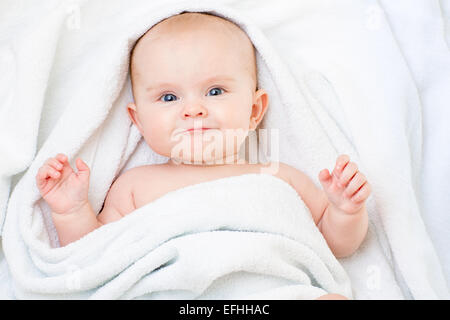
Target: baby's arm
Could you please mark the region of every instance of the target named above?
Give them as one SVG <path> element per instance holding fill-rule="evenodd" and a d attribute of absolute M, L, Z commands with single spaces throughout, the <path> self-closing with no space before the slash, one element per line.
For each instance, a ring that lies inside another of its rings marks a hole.
<path fill-rule="evenodd" d="M 59 153 L 56 157 L 48 159 L 44 165 L 40 168 L 36 177 L 36 183 L 43 198 L 49 204 L 54 225 L 56 229 L 61 246 L 64 246 L 79 239 L 104 224 L 121 218 L 129 205 L 131 200 L 126 201 L 127 195 L 127 175 L 125 174 L 120 177 L 115 181 L 108 194 L 104 208 L 101 213 L 97 217 L 88 200 L 89 178 L 90 173 L 89 168 L 81 159 L 76 159 L 76 165 L 78 169 L 77 173 L 73 171 L 69 164 L 66 156 Z"/>
<path fill-rule="evenodd" d="M 343 257 L 348 256 L 357 250 L 367 234 L 368 224 L 368 216 L 365 203 L 371 192 L 371 187 L 366 178 L 358 169 L 357 165 L 349 159 L 348 155 L 340 155 L 337 160 L 335 167 L 331 174 L 326 168 L 319 173 L 319 179 L 329 200 L 328 205 L 319 224 L 319 228 L 327 240 L 327 242 L 337 257 Z"/>
<path fill-rule="evenodd" d="M 88 200 L 84 205 L 69 212 L 56 213 L 52 209 L 52 219 L 57 232 L 59 241 L 61 246 L 64 246 L 79 239 L 96 229 L 102 225 L 98 220 Z"/>
<path fill-rule="evenodd" d="M 97 216 L 87 200 L 84 206 L 70 213 L 60 214 L 52 212 L 52 218 L 62 247 L 77 240 L 101 226 L 111 222 L 117 221 L 130 212 L 134 210 L 134 206 L 130 192 L 130 185 L 126 182 L 129 178 L 125 173 L 115 180 L 108 192 L 103 208 Z"/>
<path fill-rule="evenodd" d="M 360 245 L 364 239 L 367 232 L 368 222 L 367 212 L 365 206 L 365 201 L 370 193 L 370 186 L 362 173 L 358 172 L 356 164 L 349 162 L 348 156 L 342 155 L 336 160 L 336 166 L 331 175 L 330 175 L 327 169 L 320 171 L 319 178 L 324 190 L 317 188 L 313 182 L 303 173 L 289 166 L 289 175 L 291 184 L 297 191 L 310 210 L 314 221 L 323 235 L 334 255 L 339 258 L 351 255 Z"/>

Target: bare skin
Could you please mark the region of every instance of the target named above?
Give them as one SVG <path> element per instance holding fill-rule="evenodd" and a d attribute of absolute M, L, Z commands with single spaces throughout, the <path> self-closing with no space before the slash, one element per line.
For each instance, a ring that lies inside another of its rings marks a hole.
<path fill-rule="evenodd" d="M 250 164 L 243 158 L 241 163 L 236 161 L 240 145 L 250 130 L 255 130 L 263 118 L 268 106 L 268 94 L 262 89 L 256 88 L 254 55 L 251 43 L 242 30 L 225 20 L 219 18 L 197 14 L 184 14 L 163 21 L 144 35 L 135 49 L 133 60 L 133 92 L 136 102 L 128 104 L 127 108 L 130 119 L 139 130 L 145 140 L 154 151 L 171 159 L 167 163 L 158 165 L 146 165 L 128 170 L 115 180 L 109 191 L 102 211 L 96 215 L 89 203 L 88 196 L 90 169 L 82 159 L 76 159 L 77 173 L 71 167 L 65 154 L 59 154 L 47 160 L 37 173 L 36 182 L 41 194 L 52 210 L 52 216 L 62 247 L 75 241 L 105 224 L 115 221 L 171 191 L 195 184 L 250 173 L 261 173 L 270 166 L 277 169 L 269 173 L 289 183 L 297 192 L 310 210 L 312 217 L 335 256 L 339 258 L 351 255 L 364 240 L 367 230 L 368 220 L 365 202 L 372 190 L 365 177 L 347 155 L 339 156 L 331 173 L 326 168 L 318 174 L 323 188 L 319 188 L 302 171 L 282 163 Z M 193 147 L 195 141 L 200 142 L 202 152 L 208 145 L 200 137 L 215 133 L 221 138 L 215 142 L 215 152 L 206 155 Z M 227 130 L 238 131 L 242 133 L 231 148 L 223 146 L 219 143 Z M 178 145 L 173 136 L 185 138 L 191 152 L 174 155 L 173 151 Z M 320 299 L 346 298 L 331 293 Z M 200 154 L 201 162 L 195 162 Z"/>

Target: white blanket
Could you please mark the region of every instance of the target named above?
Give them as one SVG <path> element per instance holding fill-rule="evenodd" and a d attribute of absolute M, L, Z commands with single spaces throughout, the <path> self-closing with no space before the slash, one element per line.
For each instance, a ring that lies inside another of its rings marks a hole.
<path fill-rule="evenodd" d="M 13 290 L 8 291 L 11 297 L 25 297 L 27 292 L 46 294 L 47 286 L 34 285 L 43 279 L 52 280 L 53 272 L 42 272 L 41 260 L 51 263 L 57 244 L 47 209 L 40 199 L 34 180 L 38 168 L 50 156 L 62 151 L 72 159 L 80 155 L 90 165 L 92 174 L 89 198 L 95 210 L 99 211 L 112 180 L 121 172 L 135 165 L 165 161 L 149 149 L 126 117 L 125 106 L 131 98 L 127 75 L 129 50 L 136 39 L 152 25 L 163 18 L 187 9 L 195 11 L 211 10 L 240 24 L 250 37 L 258 51 L 259 82 L 270 94 L 270 106 L 262 127 L 280 129 L 279 160 L 299 168 L 316 181 L 320 169 L 332 166 L 338 153 L 348 153 L 359 164 L 372 183 L 374 194 L 368 204 L 371 221 L 368 236 L 360 249 L 351 257 L 341 261 L 352 282 L 353 296 L 358 299 L 445 298 L 449 296 L 441 266 L 421 219 L 414 188 L 420 162 L 420 145 L 413 142 L 421 139 L 420 104 L 417 96 L 394 100 L 395 91 L 413 91 L 414 83 L 402 78 L 401 86 L 373 81 L 376 77 L 364 77 L 365 82 L 358 81 L 357 69 L 366 67 L 373 59 L 377 43 L 370 42 L 364 33 L 347 37 L 361 42 L 352 73 L 336 65 L 327 51 L 315 56 L 317 61 L 329 61 L 321 65 L 308 63 L 309 69 L 305 67 L 308 47 L 297 46 L 276 35 L 279 12 L 270 10 L 271 19 L 261 20 L 268 23 L 270 43 L 253 22 L 264 17 L 263 10 L 238 10 L 198 2 L 192 3 L 152 4 L 147 1 L 136 1 L 131 9 L 125 1 L 111 1 L 107 9 L 98 1 L 80 2 L 68 8 L 66 4 L 50 1 L 44 6 L 29 7 L 30 19 L 38 12 L 49 12 L 44 20 L 32 21 L 21 27 L 10 25 L 10 30 L 17 30 L 26 35 L 13 42 L 3 42 L 0 60 L 10 78 L 4 87 L 5 115 L 0 127 L 9 137 L 0 146 L 7 155 L 1 166 L 0 203 L 5 209 L 13 176 L 27 169 L 10 195 L 3 232 L 2 244 Z M 326 9 L 329 1 L 302 1 L 296 9 L 288 9 L 312 18 L 318 12 L 329 23 L 335 13 Z M 300 27 L 306 18 L 293 20 L 283 26 L 295 30 L 298 41 L 311 40 L 311 31 Z M 407 68 L 395 65 L 396 55 L 388 50 L 385 62 L 393 61 L 385 67 L 405 73 Z M 382 19 L 376 36 L 385 45 L 386 26 Z M 355 11 L 365 9 L 362 1 L 346 1 L 353 5 Z M 342 55 L 354 48 L 349 41 L 336 54 Z M 283 43 L 286 50 L 280 50 L 282 61 L 272 46 L 279 46 Z M 335 21 L 336 30 L 348 31 L 345 26 Z M 278 155 L 276 150 L 269 150 L 269 160 Z M 249 1 L 233 4 L 236 9 Z M 72 271 L 63 269 L 63 277 Z M 378 86 L 379 94 L 370 91 Z M 396 177 L 386 182 L 386 176 Z M 26 277 L 28 285 L 20 282 Z M 378 98 L 368 102 L 367 97 Z"/>
<path fill-rule="evenodd" d="M 15 281 L 15 294 L 17 298 L 28 299 L 58 298 L 97 299 L 274 299 L 313 299 L 332 291 L 351 297 L 350 282 L 343 268 L 334 257 L 312 219 L 310 212 L 292 187 L 282 180 L 267 174 L 246 174 L 198 184 L 173 191 L 142 207 L 118 221 L 105 225 L 79 240 L 61 248 L 49 250 L 43 246 L 32 248 L 32 238 L 29 244 L 33 261 L 32 265 L 24 260 L 12 270 Z"/>

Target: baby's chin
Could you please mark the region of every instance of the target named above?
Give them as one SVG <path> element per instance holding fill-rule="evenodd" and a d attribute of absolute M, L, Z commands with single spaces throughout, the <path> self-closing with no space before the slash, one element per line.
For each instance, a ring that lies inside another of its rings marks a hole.
<path fill-rule="evenodd" d="M 219 165 L 237 163 L 237 155 L 243 142 L 239 140 L 225 142 L 220 140 L 215 140 L 203 141 L 200 139 L 195 140 L 193 139 L 187 139 L 184 144 L 178 144 L 173 147 L 169 156 L 175 164 L 176 163 L 210 165 Z"/>
<path fill-rule="evenodd" d="M 183 150 L 183 152 L 177 154 L 172 152 L 169 157 L 171 158 L 173 163 L 178 164 L 188 164 L 211 165 L 220 165 L 227 164 L 236 163 L 237 159 L 237 153 L 232 150 L 208 148 L 210 147 L 205 147 L 197 148 L 195 151 L 192 146 L 191 150 Z"/>
<path fill-rule="evenodd" d="M 244 164 L 246 160 L 238 158 L 238 156 L 234 154 L 227 157 L 216 157 L 212 156 L 210 157 L 206 157 L 201 154 L 196 154 L 190 157 L 185 157 L 171 158 L 172 163 L 177 164 L 187 164 L 194 165 L 211 166 L 231 164 L 240 164 L 240 163 Z"/>

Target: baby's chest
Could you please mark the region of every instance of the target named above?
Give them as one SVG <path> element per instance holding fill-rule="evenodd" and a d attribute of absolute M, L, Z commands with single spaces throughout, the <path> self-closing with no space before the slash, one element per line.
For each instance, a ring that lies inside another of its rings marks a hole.
<path fill-rule="evenodd" d="M 159 174 L 155 176 L 149 177 L 142 176 L 144 177 L 134 185 L 133 190 L 134 203 L 137 209 L 159 198 L 172 191 L 203 182 L 209 181 L 221 178 L 221 175 L 201 175 L 179 174 Z"/>
<path fill-rule="evenodd" d="M 160 170 L 154 170 L 150 173 L 143 172 L 138 177 L 138 181 L 134 184 L 133 189 L 134 204 L 137 209 L 163 196 L 169 192 L 199 183 L 211 181 L 231 176 L 236 176 L 248 173 L 260 173 L 260 168 L 254 165 L 232 167 L 220 168 L 216 170 L 195 170 L 191 171 L 187 170 L 168 170 L 167 168 L 163 168 Z M 280 176 L 280 178 L 285 178 Z"/>
<path fill-rule="evenodd" d="M 147 181 L 139 183 L 135 186 L 133 191 L 134 203 L 137 209 L 163 196 L 169 192 L 179 189 L 186 185 L 181 181 L 177 181 L 177 179 L 168 180 L 164 179 L 155 179 L 151 181 Z"/>

